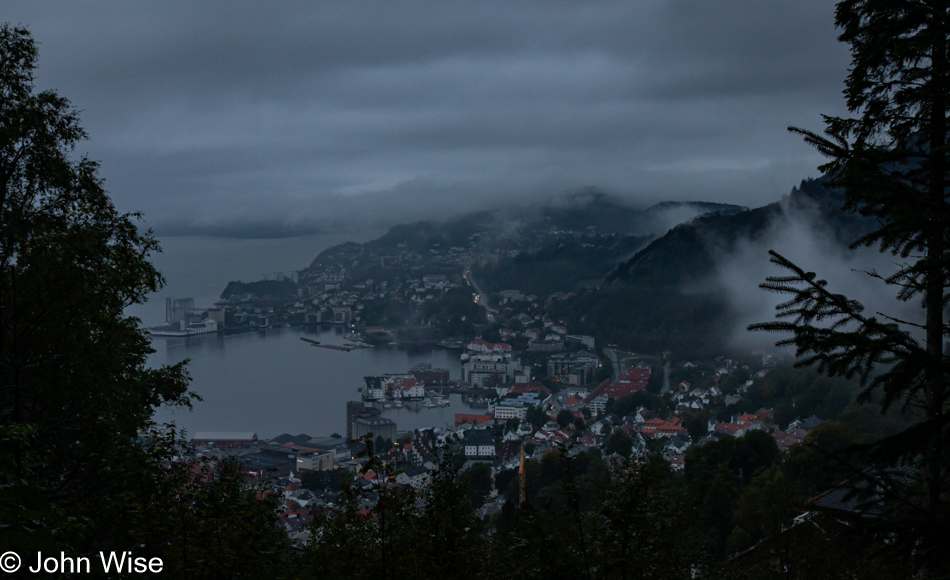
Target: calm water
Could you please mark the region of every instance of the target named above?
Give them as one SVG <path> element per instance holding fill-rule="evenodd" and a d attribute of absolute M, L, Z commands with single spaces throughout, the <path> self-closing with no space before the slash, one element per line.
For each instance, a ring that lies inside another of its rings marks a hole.
<path fill-rule="evenodd" d="M 191 388 L 203 398 L 191 412 L 159 410 L 155 418 L 163 422 L 172 421 L 188 431 L 255 431 L 263 438 L 285 433 L 307 433 L 314 436 L 345 432 L 345 401 L 358 399 L 362 376 L 405 372 L 420 361 L 450 370 L 452 380 L 460 377 L 459 351 L 426 348 L 413 350 L 385 347 L 344 352 L 313 347 L 298 338 L 303 335 L 329 343 L 344 343 L 342 328 L 329 327 L 318 332 L 290 329 L 222 337 L 154 338 L 150 364 L 156 366 L 190 359 Z M 128 314 L 139 317 L 147 327 L 164 323 L 164 297 L 195 298 L 196 306 L 209 307 L 231 279 L 249 281 L 306 267 L 321 250 L 346 240 L 362 242 L 378 236 L 383 232 L 368 232 L 361 235 L 330 235 L 272 240 L 240 240 L 220 238 L 185 237 L 161 239 L 164 252 L 152 259 L 165 276 L 168 285 L 146 304 L 129 308 Z M 383 414 L 396 422 L 399 431 L 454 423 L 455 412 L 471 412 L 456 396 L 448 408 L 386 409 Z"/>
<path fill-rule="evenodd" d="M 160 410 L 155 419 L 163 422 L 172 421 L 189 431 L 256 431 L 262 438 L 283 433 L 321 435 L 345 432 L 345 402 L 358 399 L 362 376 L 405 372 L 416 363 L 423 362 L 449 369 L 452 380 L 460 377 L 459 351 L 436 347 L 410 350 L 393 347 L 378 347 L 345 352 L 315 347 L 299 339 L 302 335 L 328 343 L 343 343 L 342 328 L 330 328 L 316 332 L 287 328 L 264 333 L 190 338 L 154 338 L 153 345 L 157 351 L 152 358 L 154 365 L 172 363 L 188 358 L 193 390 L 203 398 L 191 412 Z M 446 408 L 384 409 L 383 414 L 396 422 L 398 430 L 453 425 L 455 412 L 472 412 L 455 396 Z"/>

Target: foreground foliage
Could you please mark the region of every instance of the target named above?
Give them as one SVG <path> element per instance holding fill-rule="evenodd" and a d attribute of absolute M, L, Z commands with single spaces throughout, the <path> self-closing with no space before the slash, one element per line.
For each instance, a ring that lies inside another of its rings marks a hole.
<path fill-rule="evenodd" d="M 851 45 L 852 62 L 844 93 L 853 118 L 826 117 L 825 135 L 793 128 L 831 160 L 822 168 L 845 193 L 846 208 L 874 218 L 878 227 L 853 243 L 857 246 L 876 246 L 898 262 L 892 273 L 869 272 L 871 277 L 891 287 L 899 302 L 919 301 L 920 310 L 912 315 L 873 313 L 857 301 L 835 292 L 825 280 L 773 252 L 772 261 L 787 273 L 769 278 L 763 287 L 788 298 L 778 308 L 779 321 L 753 325 L 759 329 L 792 334 L 780 343 L 795 346 L 802 365 L 813 364 L 833 375 L 858 376 L 865 387 L 864 402 L 877 396 L 883 410 L 896 405 L 918 416 L 917 423 L 873 445 L 874 470 L 863 472 L 862 514 L 858 521 L 868 534 L 926 574 L 950 566 L 941 536 L 950 521 L 948 461 L 948 373 L 950 360 L 943 350 L 950 328 L 945 322 L 950 276 L 950 204 L 947 192 L 950 149 L 948 139 L 950 72 L 950 7 L 946 1 L 916 1 L 844 0 L 837 5 L 836 24 L 842 31 L 840 39 Z"/>
<path fill-rule="evenodd" d="M 146 258 L 160 249 L 149 233 L 139 233 L 136 214 L 119 214 L 101 185 L 97 163 L 72 153 L 85 134 L 69 101 L 50 91 L 36 93 L 32 87 L 37 47 L 26 30 L 3 24 L 0 28 L 0 371 L 0 552 L 88 555 L 103 551 L 131 551 L 137 556 L 160 556 L 174 577 L 262 577 L 246 570 L 259 551 L 275 554 L 289 546 L 276 526 L 276 506 L 260 502 L 228 464 L 202 466 L 177 461 L 183 445 L 174 432 L 152 424 L 153 411 L 162 404 L 189 406 L 188 376 L 183 363 L 156 369 L 145 366 L 152 347 L 136 321 L 122 311 L 162 285 L 162 278 Z M 279 570 L 269 561 L 267 571 Z"/>

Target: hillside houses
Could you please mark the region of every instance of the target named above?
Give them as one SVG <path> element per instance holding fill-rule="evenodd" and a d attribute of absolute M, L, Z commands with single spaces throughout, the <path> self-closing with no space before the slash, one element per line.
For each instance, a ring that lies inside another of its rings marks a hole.
<path fill-rule="evenodd" d="M 729 422 L 719 423 L 715 425 L 714 432 L 723 435 L 728 435 L 740 437 L 749 430 L 768 430 L 768 426 L 770 422 L 771 411 L 765 409 L 761 409 L 756 414 L 746 413 L 740 415 Z"/>
<path fill-rule="evenodd" d="M 579 386 L 584 385 L 591 381 L 601 364 L 599 357 L 588 351 L 583 351 L 575 353 L 556 354 L 549 357 L 547 363 L 547 375 L 555 379 Z"/>
<path fill-rule="evenodd" d="M 367 401 L 400 400 L 421 400 L 426 396 L 425 383 L 412 375 L 386 375 L 382 376 L 364 376 L 362 389 L 363 399 Z"/>
<path fill-rule="evenodd" d="M 649 436 L 656 437 L 670 437 L 684 433 L 685 429 L 681 426 L 681 422 L 679 418 L 674 416 L 667 420 L 655 418 L 644 421 L 636 432 Z"/>
<path fill-rule="evenodd" d="M 650 375 L 650 369 L 632 368 L 620 375 L 616 381 L 606 380 L 602 382 L 584 398 L 584 403 L 589 409 L 593 415 L 599 415 L 605 413 L 607 404 L 610 399 L 616 399 L 646 389 Z"/>
<path fill-rule="evenodd" d="M 609 464 L 620 461 L 620 456 L 609 450 L 608 442 L 621 434 L 629 438 L 629 452 L 634 459 L 657 454 L 663 457 L 673 471 L 684 469 L 688 448 L 692 445 L 703 445 L 720 437 L 742 437 L 754 429 L 771 433 L 781 451 L 804 440 L 809 429 L 821 422 L 815 417 L 793 421 L 784 430 L 773 424 L 771 411 L 767 409 L 732 416 L 726 421 L 710 423 L 708 433 L 700 439 L 690 438 L 682 418 L 675 414 L 655 415 L 641 405 L 624 416 L 605 412 L 596 416 L 576 411 L 568 424 L 555 422 L 554 393 L 542 384 L 530 383 L 509 386 L 499 391 L 501 396 L 490 403 L 488 414 L 456 413 L 454 426 L 392 435 L 399 440 L 389 449 L 376 449 L 377 457 L 392 466 L 394 475 L 388 480 L 381 480 L 381 474 L 361 471 L 365 460 L 358 451 L 361 444 L 340 438 L 312 438 L 306 435 L 283 435 L 247 449 L 235 449 L 228 452 L 239 453 L 242 470 L 250 477 L 262 477 L 271 469 L 284 476 L 274 492 L 281 494 L 285 507 L 280 519 L 288 534 L 295 538 L 315 510 L 323 510 L 337 496 L 329 489 L 302 489 L 300 481 L 313 479 L 312 474 L 345 469 L 354 474 L 354 485 L 366 491 L 361 495 L 364 507 L 372 507 L 379 486 L 410 486 L 419 490 L 428 485 L 431 471 L 438 465 L 440 453 L 458 454 L 467 460 L 489 464 L 493 477 L 504 470 L 516 469 L 523 445 L 530 459 L 538 459 L 553 450 L 571 448 L 570 453 L 602 453 Z M 592 402 L 612 385 L 638 385 L 637 392 L 650 375 L 640 369 L 624 375 L 624 382 L 609 381 L 583 396 L 584 390 L 575 386 L 566 403 Z M 533 407 L 542 411 L 541 424 L 532 426 L 526 420 L 526 411 Z M 394 385 L 409 388 L 416 386 L 416 378 L 389 377 Z M 686 394 L 702 396 L 691 388 Z"/>
<path fill-rule="evenodd" d="M 489 459 L 495 456 L 495 446 L 491 432 L 484 429 L 471 429 L 466 431 L 463 438 L 464 454 L 466 458 L 475 459 Z"/>
<path fill-rule="evenodd" d="M 526 383 L 530 381 L 530 368 L 523 366 L 520 359 L 512 354 L 510 346 L 506 344 L 499 345 L 480 341 L 485 344 L 476 345 L 481 349 L 475 354 L 463 354 L 462 371 L 462 383 L 484 387 L 494 387 L 512 383 Z"/>
<path fill-rule="evenodd" d="M 471 354 L 489 354 L 510 355 L 512 351 L 511 345 L 506 343 L 490 343 L 480 338 L 476 338 L 466 345 L 466 350 Z"/>

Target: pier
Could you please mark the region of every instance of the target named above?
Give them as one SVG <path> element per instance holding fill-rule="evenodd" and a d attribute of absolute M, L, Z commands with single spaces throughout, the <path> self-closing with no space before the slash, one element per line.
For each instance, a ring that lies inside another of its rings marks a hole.
<path fill-rule="evenodd" d="M 347 352 L 358 349 L 371 348 L 369 345 L 362 345 L 344 346 L 324 344 L 319 341 L 305 337 L 300 337 L 301 340 L 311 344 L 312 346 L 329 349 Z"/>

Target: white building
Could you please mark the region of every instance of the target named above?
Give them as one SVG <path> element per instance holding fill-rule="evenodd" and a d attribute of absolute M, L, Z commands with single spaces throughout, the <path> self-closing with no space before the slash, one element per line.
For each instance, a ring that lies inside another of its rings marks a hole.
<path fill-rule="evenodd" d="M 490 343 L 480 338 L 476 338 L 467 345 L 467 350 L 472 353 L 481 354 L 511 354 L 512 350 L 510 345 L 506 343 Z"/>
<path fill-rule="evenodd" d="M 499 404 L 497 405 L 490 405 L 489 411 L 492 412 L 495 419 L 505 420 L 513 418 L 517 418 L 521 420 L 525 419 L 527 411 L 527 406 L 520 404 Z"/>
<path fill-rule="evenodd" d="M 490 458 L 494 456 L 495 452 L 495 447 L 491 432 L 486 429 L 469 429 L 464 436 L 464 442 L 465 456 L 471 458 Z"/>
<path fill-rule="evenodd" d="M 566 341 L 577 342 L 583 344 L 586 348 L 590 350 L 594 350 L 595 346 L 595 340 L 593 336 L 583 335 L 569 334 L 565 336 Z"/>
<path fill-rule="evenodd" d="M 485 387 L 491 387 L 507 383 L 515 382 L 516 374 L 523 373 L 523 368 L 519 359 L 515 358 L 510 354 L 478 354 L 470 356 L 462 365 L 462 382 Z"/>
<path fill-rule="evenodd" d="M 425 390 L 424 382 L 420 381 L 413 377 L 395 380 L 392 389 L 392 397 L 396 399 L 411 400 L 424 398 L 426 393 Z"/>
<path fill-rule="evenodd" d="M 371 401 L 378 401 L 383 400 L 385 396 L 386 382 L 385 377 L 373 376 L 366 376 L 364 379 L 363 391 L 362 395 L 364 400 Z"/>

